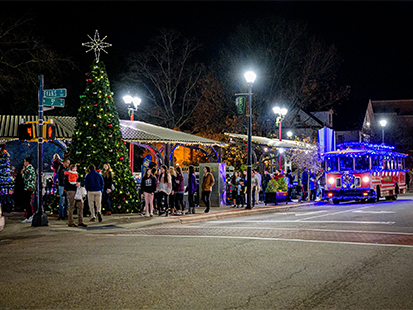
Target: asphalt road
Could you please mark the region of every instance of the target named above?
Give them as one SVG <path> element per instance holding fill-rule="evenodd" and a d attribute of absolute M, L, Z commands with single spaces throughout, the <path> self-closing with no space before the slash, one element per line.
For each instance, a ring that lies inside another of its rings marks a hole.
<path fill-rule="evenodd" d="M 346 203 L 338 205 L 324 204 L 274 213 L 181 225 L 174 224 L 130 229 L 109 229 L 101 231 L 75 229 L 37 230 L 27 229 L 27 233 L 0 239 L 0 309 L 301 309 L 413 309 L 412 289 L 413 285 L 413 196 L 404 195 L 398 201 L 369 204 Z"/>

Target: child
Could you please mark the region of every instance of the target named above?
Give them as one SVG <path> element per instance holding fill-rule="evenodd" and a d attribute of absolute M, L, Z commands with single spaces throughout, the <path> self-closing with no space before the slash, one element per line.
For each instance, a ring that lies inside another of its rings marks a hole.
<path fill-rule="evenodd" d="M 66 176 L 68 176 L 68 182 L 72 185 L 76 185 L 76 180 L 78 179 L 77 168 L 75 164 L 71 164 L 70 166 L 70 170 L 69 171 L 65 171 L 64 174 Z"/>

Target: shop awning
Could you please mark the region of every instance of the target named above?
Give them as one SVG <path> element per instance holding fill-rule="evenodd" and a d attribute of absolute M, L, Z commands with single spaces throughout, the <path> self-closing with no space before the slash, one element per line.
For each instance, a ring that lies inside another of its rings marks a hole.
<path fill-rule="evenodd" d="M 126 142 L 151 143 L 166 143 L 187 145 L 226 146 L 225 143 L 182 132 L 138 121 L 120 120 L 120 128 L 123 138 Z M 10 141 L 18 139 L 18 126 L 22 118 L 26 121 L 37 121 L 39 116 L 25 115 L 2 115 L 0 118 L 0 144 Z M 77 121 L 75 117 L 62 116 L 44 116 L 45 121 L 52 119 L 56 127 L 56 136 L 55 140 L 71 140 L 73 130 Z"/>
<path fill-rule="evenodd" d="M 278 139 L 272 139 L 264 137 L 256 136 L 252 136 L 251 139 L 252 143 L 262 146 L 272 148 L 297 149 L 295 150 L 316 150 L 317 146 L 316 145 L 298 141 L 286 140 L 279 141 Z M 247 142 L 249 137 L 247 135 L 228 133 L 224 133 L 231 138 L 241 140 Z"/>

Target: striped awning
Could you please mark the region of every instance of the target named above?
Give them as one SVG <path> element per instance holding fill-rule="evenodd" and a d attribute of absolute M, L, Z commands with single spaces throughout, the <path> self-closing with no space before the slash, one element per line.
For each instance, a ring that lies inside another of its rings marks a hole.
<path fill-rule="evenodd" d="M 18 140 L 18 126 L 21 120 L 26 122 L 33 121 L 38 121 L 38 116 L 28 115 L 0 115 L 0 143 L 3 143 L 14 140 Z M 44 121 L 54 120 L 52 121 L 55 126 L 55 132 L 56 136 L 55 140 L 70 140 L 72 135 L 76 119 L 74 117 L 60 116 L 44 116 Z"/>
<path fill-rule="evenodd" d="M 296 150 L 318 150 L 316 145 L 303 142 L 299 141 L 285 140 L 280 141 L 277 139 L 272 139 L 264 137 L 256 136 L 252 136 L 251 139 L 252 143 L 263 146 L 273 148 L 295 149 Z M 248 141 L 248 137 L 247 135 L 228 133 L 224 133 L 231 138 L 238 139 L 244 141 Z"/>
<path fill-rule="evenodd" d="M 138 142 L 143 144 L 148 143 L 168 143 L 188 145 L 226 146 L 225 143 L 174 130 L 138 121 L 120 120 L 120 128 L 123 138 L 127 142 Z M 37 121 L 39 117 L 30 115 L 26 116 L 20 115 L 2 115 L 0 118 L 0 144 L 10 141 L 18 139 L 18 127 L 20 120 L 31 121 Z M 52 119 L 56 129 L 56 136 L 55 140 L 71 140 L 72 135 L 76 122 L 76 117 L 60 116 L 44 116 L 45 121 Z"/>

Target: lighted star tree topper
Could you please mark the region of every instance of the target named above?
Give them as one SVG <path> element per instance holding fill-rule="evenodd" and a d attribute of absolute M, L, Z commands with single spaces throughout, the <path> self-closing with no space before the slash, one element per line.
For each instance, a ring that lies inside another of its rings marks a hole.
<path fill-rule="evenodd" d="M 107 55 L 108 53 L 104 48 L 110 47 L 113 45 L 111 44 L 103 41 L 105 40 L 107 36 L 106 36 L 102 39 L 101 40 L 99 34 L 98 30 L 95 30 L 95 34 L 93 39 L 88 35 L 86 35 L 90 38 L 91 42 L 82 43 L 82 46 L 85 46 L 90 48 L 90 49 L 86 51 L 86 53 L 93 50 L 95 54 L 95 58 L 97 63 L 99 62 L 100 55 L 100 51 L 104 51 Z"/>

